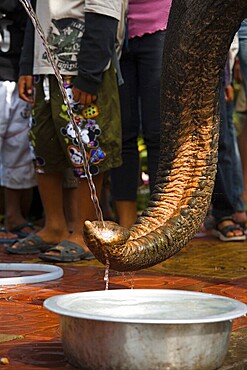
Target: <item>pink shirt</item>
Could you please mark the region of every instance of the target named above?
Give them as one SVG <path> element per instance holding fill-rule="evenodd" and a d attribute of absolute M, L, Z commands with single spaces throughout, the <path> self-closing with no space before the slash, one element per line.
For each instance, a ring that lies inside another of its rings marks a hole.
<path fill-rule="evenodd" d="M 128 35 L 130 39 L 136 36 L 142 36 L 147 33 L 150 34 L 155 32 L 159 30 L 165 30 L 167 27 L 168 18 L 172 0 L 129 0 L 128 13 Z"/>

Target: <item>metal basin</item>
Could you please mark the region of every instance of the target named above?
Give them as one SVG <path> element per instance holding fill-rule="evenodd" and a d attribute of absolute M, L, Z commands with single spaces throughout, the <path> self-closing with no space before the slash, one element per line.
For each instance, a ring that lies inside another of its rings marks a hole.
<path fill-rule="evenodd" d="M 247 313 L 247 306 L 239 301 L 221 296 L 180 290 L 124 289 L 77 293 L 51 297 L 44 302 L 44 306 L 49 310 L 62 316 L 60 320 L 62 335 L 62 341 L 66 357 L 71 364 L 82 369 L 95 370 L 154 370 L 158 369 L 175 370 L 215 370 L 221 366 L 226 356 L 232 327 L 232 320 Z"/>

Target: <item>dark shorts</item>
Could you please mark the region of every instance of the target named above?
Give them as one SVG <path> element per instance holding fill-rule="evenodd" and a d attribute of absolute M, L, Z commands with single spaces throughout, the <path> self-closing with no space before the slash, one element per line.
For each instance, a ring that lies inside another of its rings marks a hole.
<path fill-rule="evenodd" d="M 31 143 L 36 157 L 35 168 L 37 173 L 50 173 L 64 171 L 67 167 L 72 167 L 75 175 L 79 177 L 85 177 L 83 158 L 78 141 L 78 136 L 74 130 L 74 126 L 69 117 L 55 76 L 49 75 L 49 99 L 46 103 L 43 84 L 44 76 L 35 76 L 35 86 L 36 92 L 35 105 L 33 111 L 33 119 L 32 128 L 30 134 Z M 108 71 L 104 72 L 102 85 L 99 91 L 97 100 L 93 104 L 83 107 L 72 104 L 74 117 L 79 131 L 82 144 L 85 150 L 86 158 L 89 165 L 90 171 L 93 175 L 100 173 L 121 165 L 121 125 L 119 103 L 118 90 L 115 72 L 112 66 Z M 69 76 L 63 76 L 64 83 L 68 96 L 72 96 L 71 90 L 73 81 L 73 77 Z"/>

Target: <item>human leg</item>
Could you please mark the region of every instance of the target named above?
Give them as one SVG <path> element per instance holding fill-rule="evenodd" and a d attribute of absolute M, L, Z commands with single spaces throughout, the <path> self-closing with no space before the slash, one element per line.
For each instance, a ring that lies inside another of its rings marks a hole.
<path fill-rule="evenodd" d="M 86 178 L 82 178 L 79 182 L 78 187 L 78 211 L 77 209 L 78 214 L 76 220 L 74 224 L 74 229 L 69 238 L 68 239 L 81 245 L 81 243 L 86 250 L 87 248 L 83 240 L 82 233 L 84 222 L 87 220 L 94 221 L 92 220 L 97 220 L 97 217 L 95 205 L 91 197 L 91 191 L 88 184 L 88 180 Z M 93 176 L 93 180 L 96 191 L 97 196 L 98 200 L 100 198 L 103 180 L 103 173 Z"/>
<path fill-rule="evenodd" d="M 123 145 L 123 165 L 118 169 L 114 170 L 114 175 L 112 176 L 113 196 L 116 200 L 115 202 L 120 225 L 128 228 L 136 221 L 137 215 L 137 190 L 139 182 L 139 154 L 137 144 L 137 139 L 141 127 L 148 154 L 148 167 L 150 190 L 151 192 L 154 187 L 159 158 L 160 136 L 160 80 L 164 38 L 165 32 L 157 32 L 151 35 L 146 35 L 129 40 L 129 53 L 124 54 L 121 65 L 123 75 L 125 83 L 120 91 L 120 99 L 122 107 Z"/>
<path fill-rule="evenodd" d="M 139 89 L 141 110 L 142 133 L 147 149 L 148 172 L 149 176 L 150 192 L 153 191 L 158 166 L 160 151 L 160 82 L 163 50 L 165 35 L 165 31 L 159 31 L 153 34 L 148 34 L 141 37 L 139 41 L 138 58 L 138 69 Z"/>
<path fill-rule="evenodd" d="M 43 207 L 41 199 L 38 188 L 38 186 L 35 186 L 33 189 L 33 193 L 31 206 L 29 214 L 30 220 L 33 220 L 37 226 L 39 228 L 43 227 L 44 223 L 44 218 Z"/>
<path fill-rule="evenodd" d="M 40 239 L 38 243 L 42 240 L 44 244 L 54 244 L 60 241 L 62 237 L 67 237 L 68 232 L 63 211 L 63 195 L 62 190 L 63 171 L 68 165 L 66 159 L 60 146 L 52 116 L 51 104 L 45 102 L 41 77 L 36 85 L 36 101 L 34 109 L 34 115 L 30 134 L 31 142 L 35 155 L 35 162 L 36 178 L 45 216 L 45 225 L 38 231 L 37 235 Z M 37 241 L 31 241 L 28 239 L 27 243 L 16 243 L 6 250 L 10 252 L 15 253 L 22 253 L 23 245 L 27 251 L 29 245 L 32 250 Z"/>
<path fill-rule="evenodd" d="M 118 216 L 118 220 L 119 224 L 126 227 L 130 227 L 136 220 L 137 216 L 137 204 L 136 200 L 137 196 L 137 191 L 139 180 L 139 156 L 137 140 L 139 134 L 140 124 L 138 91 L 137 62 L 135 55 L 135 51 L 137 40 L 129 40 L 129 50 L 124 49 L 121 59 L 121 69 L 124 80 L 124 84 L 119 87 L 122 127 L 122 159 L 123 163 L 120 167 L 112 169 L 111 173 L 112 195 Z"/>
<path fill-rule="evenodd" d="M 235 154 L 232 137 L 229 129 L 225 98 L 223 88 L 220 95 L 220 128 L 219 141 L 218 164 L 214 188 L 212 198 L 212 213 L 215 219 L 215 228 L 212 233 L 224 241 L 245 240 L 245 236 L 243 231 L 234 221 L 232 217 L 236 210 L 236 192 L 234 189 L 234 178 L 233 178 L 235 169 L 233 168 L 236 164 L 235 159 Z"/>
<path fill-rule="evenodd" d="M 4 221 L 5 229 L 11 233 L 0 232 L 2 239 L 5 233 L 6 238 L 21 236 L 30 233 L 34 231 L 34 227 L 28 223 L 28 217 L 31 204 L 32 190 L 36 184 L 33 165 L 32 157 L 29 145 L 28 137 L 29 127 L 29 121 L 31 106 L 20 99 L 18 95 L 17 85 L 15 82 L 3 81 L 0 84 L 0 97 L 4 102 L 4 107 L 0 112 L 0 119 L 1 123 L 0 134 L 0 149 L 1 153 L 0 166 L 0 182 L 4 189 L 5 209 Z"/>
<path fill-rule="evenodd" d="M 83 156 L 78 143 L 79 137 L 74 134 L 73 125 L 69 122 L 63 100 L 59 93 L 56 78 L 51 76 L 49 80 L 51 92 L 51 99 L 50 103 L 44 103 L 44 95 L 42 87 L 42 77 L 39 81 L 36 90 L 36 96 L 37 100 L 34 123 L 32 134 L 36 155 L 36 168 L 39 189 L 45 213 L 45 226 L 36 235 L 47 244 L 57 244 L 55 248 L 45 254 L 39 256 L 43 259 L 54 261 L 69 261 L 86 258 L 82 233 L 83 224 L 86 219 L 95 220 L 95 209 L 92 205 L 91 194 L 85 175 L 85 169 L 83 161 Z M 115 104 L 110 100 L 104 103 L 100 101 L 101 96 L 105 97 L 106 93 L 100 90 L 98 96 L 97 103 L 88 106 L 79 111 L 75 109 L 75 114 L 78 126 L 85 125 L 85 130 L 92 130 L 95 135 L 94 139 L 101 137 L 100 146 L 98 140 L 91 140 L 85 148 L 90 171 L 93 171 L 97 189 L 100 195 L 104 169 L 108 170 L 110 166 L 117 166 L 120 162 L 119 153 L 120 145 L 111 145 L 119 143 L 119 106 L 115 96 Z M 77 202 L 73 203 L 73 207 L 77 205 L 77 211 L 75 217 L 72 234 L 68 229 L 64 212 L 63 195 L 63 173 L 70 163 L 73 168 L 73 174 L 81 179 L 78 187 Z M 102 83 L 112 81 L 112 76 L 104 74 Z M 115 92 L 113 86 L 109 92 L 108 96 Z M 109 106 L 110 112 L 104 111 L 104 106 Z M 66 78 L 66 84 L 69 85 L 70 78 Z M 103 116 L 98 117 L 100 111 Z M 113 69 L 108 73 L 114 73 Z"/>
<path fill-rule="evenodd" d="M 232 172 L 231 170 L 233 182 L 232 187 L 232 192 L 234 211 L 232 215 L 233 220 L 241 225 L 245 230 L 245 225 L 247 221 L 247 217 L 246 215 L 243 197 L 243 191 L 244 185 L 242 164 L 241 161 L 240 152 L 237 140 L 237 136 L 236 131 L 233 120 L 233 102 L 227 104 L 227 117 L 228 123 L 229 139 L 231 143 L 232 147 Z"/>
<path fill-rule="evenodd" d="M 58 243 L 59 241 L 68 237 L 69 233 L 64 213 L 63 198 L 63 173 L 59 172 L 53 172 L 55 173 L 43 174 L 37 174 L 37 178 L 38 186 L 44 210 L 45 220 L 44 226 L 41 230 L 36 233 L 47 242 L 53 244 Z"/>
<path fill-rule="evenodd" d="M 74 176 L 72 168 L 69 168 L 65 170 L 63 180 L 63 204 L 65 217 L 67 225 L 69 231 L 72 232 L 74 228 L 74 224 L 76 220 L 78 209 L 77 211 L 78 201 L 78 180 L 79 179 Z"/>
<path fill-rule="evenodd" d="M 110 174 L 108 170 L 104 175 L 100 200 L 100 205 L 102 209 L 103 215 L 104 220 L 109 220 L 114 221 L 115 219 L 115 214 L 112 203 L 111 188 Z"/>
<path fill-rule="evenodd" d="M 24 233 L 28 234 L 34 231 L 34 228 L 30 223 L 29 226 L 27 221 L 24 217 L 24 213 L 22 213 L 21 206 L 23 193 L 23 189 L 10 189 L 4 186 L 3 190 L 4 190 L 3 194 L 4 198 L 4 227 L 1 227 L 0 232 L 0 239 L 3 243 L 4 241 L 8 242 L 12 242 L 20 237 L 20 235 L 25 235 Z M 26 191 L 30 189 L 26 189 Z"/>
<path fill-rule="evenodd" d="M 155 34 L 147 35 L 129 40 L 129 45 L 130 51 L 124 55 L 121 66 L 125 83 L 122 90 L 120 90 L 120 98 L 122 106 L 123 148 L 123 165 L 118 169 L 114 170 L 115 174 L 112 178 L 113 192 L 120 225 L 128 228 L 136 221 L 137 215 L 137 204 L 136 199 L 139 180 L 139 154 L 137 146 L 137 138 L 141 127 L 148 154 L 148 167 L 150 190 L 151 192 L 154 187 L 159 158 L 160 136 L 160 80 L 164 38 L 165 32 L 156 32 Z"/>
<path fill-rule="evenodd" d="M 74 228 L 74 224 L 76 220 L 77 216 L 77 209 L 78 189 L 76 188 L 63 188 L 63 200 L 64 212 L 67 226 L 69 231 L 72 232 Z"/>
<path fill-rule="evenodd" d="M 86 246 L 83 239 L 83 225 L 86 220 L 92 221 L 98 219 L 95 205 L 92 199 L 91 189 L 95 187 L 97 198 L 100 199 L 104 172 L 108 170 L 115 165 L 119 165 L 120 161 L 119 131 L 120 127 L 119 116 L 119 109 L 116 95 L 111 82 L 115 75 L 111 70 L 108 74 L 104 74 L 102 87 L 98 94 L 98 98 L 94 105 L 87 106 L 82 112 L 75 111 L 78 115 L 78 119 L 83 119 L 81 123 L 87 129 L 97 130 L 97 140 L 92 148 L 93 141 L 85 144 L 84 148 L 88 154 L 89 169 L 92 175 L 94 184 L 89 184 L 88 180 L 85 176 L 85 171 L 84 164 L 73 156 L 70 155 L 72 151 L 66 150 L 71 148 L 79 155 L 80 153 L 76 140 L 73 141 L 73 146 L 68 146 L 65 151 L 68 157 L 68 161 L 74 166 L 73 170 L 74 174 L 78 176 L 78 186 L 75 205 L 77 205 L 77 212 L 75 212 L 73 230 L 66 238 L 61 240 L 55 247 L 40 255 L 40 259 L 57 262 L 68 261 L 76 261 L 82 259 L 91 259 L 93 256 Z M 103 87 L 108 88 L 110 82 L 110 92 L 107 94 Z M 63 137 L 72 133 L 64 130 L 63 130 Z M 105 101 L 106 94 L 109 100 Z M 94 117 L 90 116 L 93 111 Z"/>
<path fill-rule="evenodd" d="M 247 203 L 247 144 L 246 146 L 247 140 L 247 113 L 243 114 L 242 113 L 242 118 L 244 121 L 241 132 L 238 138 L 238 141 L 241 158 L 243 173 L 244 184 L 243 195 L 243 199 L 246 205 Z"/>
<path fill-rule="evenodd" d="M 31 205 L 32 205 L 32 201 L 34 194 L 34 187 L 33 187 L 29 189 L 23 189 L 22 193 L 21 204 L 21 210 L 23 215 L 25 219 L 28 219 L 30 215 Z"/>
<path fill-rule="evenodd" d="M 40 254 L 40 258 L 46 261 L 61 262 L 67 262 L 78 261 L 81 259 L 90 259 L 94 258 L 94 257 L 86 245 L 83 239 L 83 226 L 85 221 L 88 220 L 92 221 L 97 219 L 96 210 L 95 205 L 91 198 L 91 192 L 86 178 L 82 178 L 78 185 L 77 201 L 78 200 L 77 207 L 77 216 L 74 223 L 73 232 L 68 235 L 67 237 L 61 238 L 61 240 L 56 246 L 49 249 L 45 252 Z M 94 183 L 97 195 L 100 196 L 101 189 L 103 181 L 103 173 L 94 177 Z"/>
<path fill-rule="evenodd" d="M 115 204 L 118 216 L 118 224 L 124 227 L 129 228 L 136 222 L 137 216 L 137 203 L 136 201 L 126 200 L 127 201 L 121 200 L 115 201 Z"/>
<path fill-rule="evenodd" d="M 63 174 L 58 172 L 59 173 L 45 174 L 37 174 L 37 181 L 40 194 L 44 210 L 45 218 L 45 222 L 44 227 L 35 233 L 35 238 L 31 239 L 28 237 L 20 242 L 15 242 L 12 246 L 7 248 L 7 251 L 11 253 L 23 254 L 28 253 L 37 253 L 44 248 L 48 248 L 56 244 L 62 239 L 66 239 L 69 234 L 66 223 L 63 207 L 63 189 L 62 184 Z M 36 246 L 38 242 L 39 246 Z"/>
<path fill-rule="evenodd" d="M 11 189 L 6 187 L 4 188 L 5 210 L 5 228 L 13 233 L 14 230 L 20 229 L 21 232 L 25 234 L 25 233 L 30 234 L 28 233 L 34 232 L 34 227 L 28 222 L 28 218 L 31 205 L 33 192 L 33 188 L 27 189 Z"/>
<path fill-rule="evenodd" d="M 239 40 L 239 51 L 238 56 L 240 64 L 241 74 L 243 79 L 243 83 L 246 97 L 247 97 L 247 17 L 242 22 L 240 28 L 238 32 Z M 239 141 L 239 148 L 241 156 L 243 172 L 244 180 L 244 185 L 243 198 L 246 204 L 247 202 L 247 152 L 246 148 L 247 148 L 246 144 L 247 136 L 247 116 L 246 112 L 242 114 L 245 121 L 242 126 L 242 130 L 238 139 Z"/>

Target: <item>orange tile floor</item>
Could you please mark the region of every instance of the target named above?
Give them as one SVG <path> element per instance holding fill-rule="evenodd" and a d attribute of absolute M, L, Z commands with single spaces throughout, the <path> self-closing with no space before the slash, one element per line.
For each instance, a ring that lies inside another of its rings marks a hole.
<path fill-rule="evenodd" d="M 10 286 L 0 286 L 0 358 L 7 358 L 10 364 L 0 365 L 0 369 L 17 370 L 56 370 L 75 369 L 66 361 L 63 351 L 59 326 L 59 316 L 43 308 L 43 301 L 47 298 L 55 295 L 105 289 L 104 275 L 105 271 L 103 266 L 96 259 L 88 262 L 82 261 L 75 263 L 60 264 L 64 271 L 63 277 L 53 281 L 33 284 Z M 154 289 L 178 289 L 217 294 L 233 298 L 247 303 L 247 242 L 231 243 L 220 242 L 209 234 L 194 238 L 181 252 L 168 260 L 151 268 L 131 274 L 121 274 L 110 270 L 109 289 L 149 288 Z M 242 317 L 234 320 L 228 355 L 220 370 L 247 370 L 247 317 Z M 22 256 L 6 254 L 4 245 L 0 245 L 0 262 L 15 263 L 19 262 L 28 263 L 42 263 L 36 255 Z M 12 271 L 11 276 L 23 276 L 31 273 Z M 0 271 L 0 277 L 11 277 L 9 272 Z"/>

